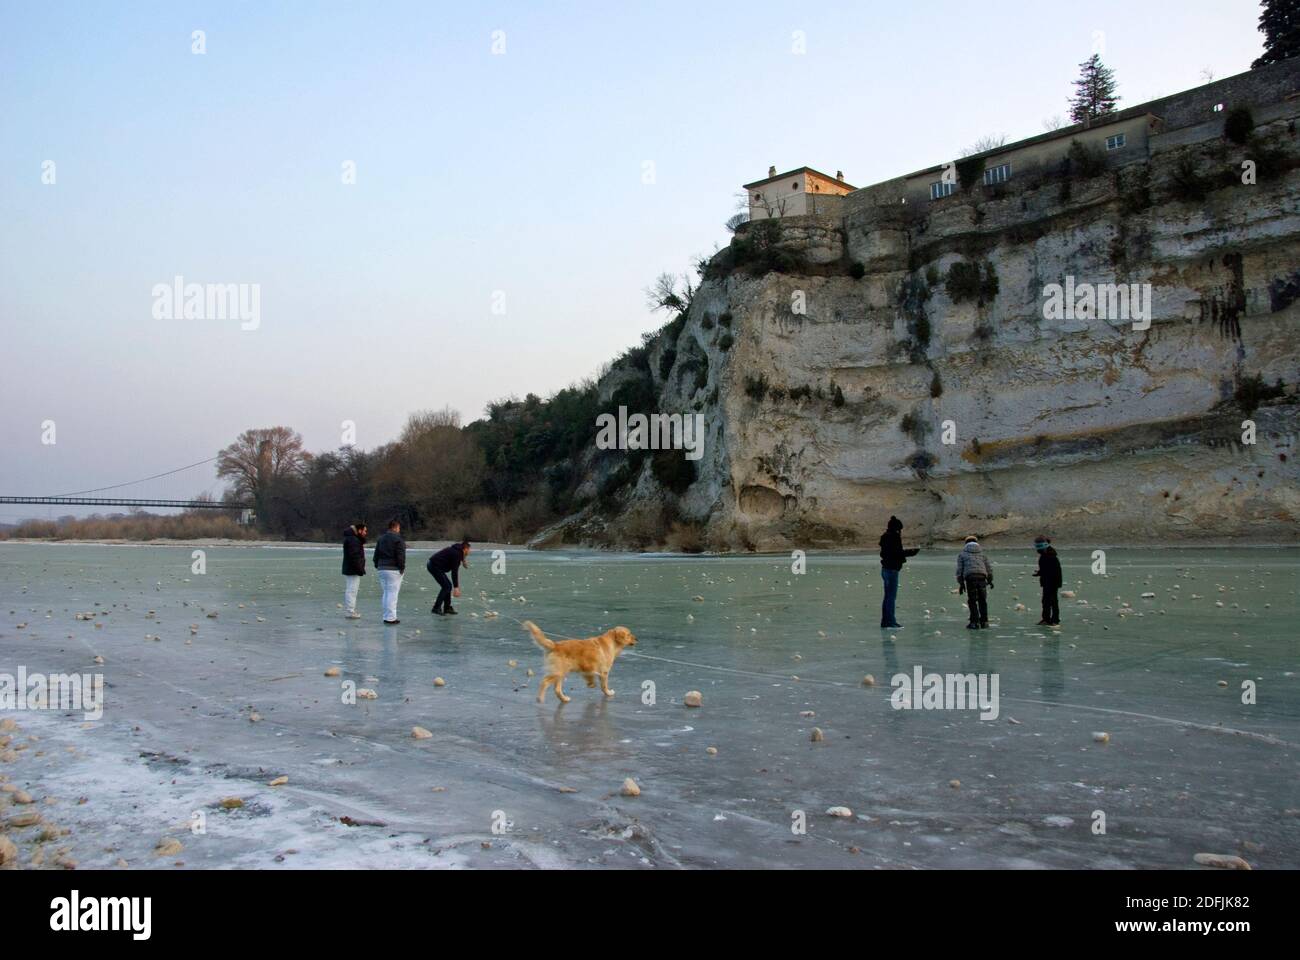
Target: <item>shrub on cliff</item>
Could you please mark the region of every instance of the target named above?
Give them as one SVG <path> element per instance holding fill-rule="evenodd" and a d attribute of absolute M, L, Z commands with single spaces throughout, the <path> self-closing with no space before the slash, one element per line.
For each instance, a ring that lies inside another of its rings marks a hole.
<path fill-rule="evenodd" d="M 931 424 L 914 410 L 904 415 L 900 422 L 900 428 L 902 432 L 910 437 L 918 446 L 922 445 L 932 430 Z"/>
<path fill-rule="evenodd" d="M 1096 147 L 1089 148 L 1077 140 L 1072 140 L 1063 163 L 1063 172 L 1067 177 L 1077 179 L 1089 179 L 1100 175 L 1106 171 L 1106 161 L 1104 153 Z"/>
<path fill-rule="evenodd" d="M 696 478 L 695 462 L 685 458 L 684 450 L 659 450 L 652 456 L 651 467 L 654 476 L 661 486 L 680 496 L 693 484 Z"/>
<path fill-rule="evenodd" d="M 1267 385 L 1260 374 L 1243 377 L 1238 383 L 1234 392 L 1234 398 L 1246 414 L 1251 414 L 1262 404 L 1268 401 L 1285 395 L 1285 389 L 1279 377 L 1273 386 Z"/>
<path fill-rule="evenodd" d="M 1253 115 L 1248 106 L 1240 105 L 1230 110 L 1225 117 L 1223 131 L 1225 138 L 1238 145 L 1245 145 L 1249 140 L 1255 126 Z"/>
<path fill-rule="evenodd" d="M 719 340 L 718 343 L 719 348 L 724 351 L 728 351 L 732 346 L 734 341 L 731 333 L 724 334 Z"/>
<path fill-rule="evenodd" d="M 767 396 L 769 389 L 769 385 L 764 374 L 760 373 L 757 377 L 753 376 L 746 376 L 744 386 L 745 393 L 751 399 L 757 402 L 763 401 Z"/>
<path fill-rule="evenodd" d="M 977 262 L 957 261 L 950 266 L 945 277 L 945 291 L 954 304 L 970 301 L 974 301 L 981 306 L 992 300 L 998 292 L 999 282 L 995 269 L 989 261 Z"/>
<path fill-rule="evenodd" d="M 1191 157 L 1185 155 L 1178 160 L 1170 175 L 1170 190 L 1175 199 L 1186 202 L 1199 202 L 1205 199 L 1211 187 L 1210 179 L 1203 175 Z"/>
<path fill-rule="evenodd" d="M 753 223 L 747 231 L 734 237 L 729 245 L 712 258 L 704 269 L 704 279 L 720 279 L 740 270 L 752 276 L 761 276 L 770 272 L 783 273 L 796 273 L 806 268 L 806 261 L 800 256 L 779 246 L 782 229 L 778 219 L 768 219 Z"/>
<path fill-rule="evenodd" d="M 667 347 L 662 351 L 659 361 L 659 371 L 661 379 L 667 379 L 676 361 L 677 353 L 676 349 L 672 347 Z"/>
<path fill-rule="evenodd" d="M 956 171 L 959 185 L 963 191 L 968 191 L 982 178 L 985 167 L 985 160 L 981 157 L 970 157 L 961 159 L 956 162 Z"/>

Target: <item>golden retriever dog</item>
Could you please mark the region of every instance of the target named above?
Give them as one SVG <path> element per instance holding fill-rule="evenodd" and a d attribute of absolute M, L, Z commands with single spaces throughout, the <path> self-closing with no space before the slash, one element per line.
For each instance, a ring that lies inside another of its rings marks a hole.
<path fill-rule="evenodd" d="M 625 627 L 617 626 L 598 636 L 582 639 L 551 641 L 532 621 L 525 621 L 522 625 L 528 629 L 537 645 L 545 651 L 544 664 L 544 675 L 539 688 L 538 702 L 543 703 L 548 686 L 554 684 L 555 696 L 565 704 L 572 699 L 562 691 L 562 681 L 569 672 L 578 672 L 583 674 L 589 687 L 594 687 L 598 677 L 604 696 L 613 697 L 615 692 L 608 687 L 608 674 L 615 660 L 625 647 L 635 645 L 636 637 Z"/>

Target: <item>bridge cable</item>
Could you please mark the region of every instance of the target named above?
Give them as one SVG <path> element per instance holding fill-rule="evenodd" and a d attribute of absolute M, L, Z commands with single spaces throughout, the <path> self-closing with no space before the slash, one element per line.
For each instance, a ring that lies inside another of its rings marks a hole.
<path fill-rule="evenodd" d="M 79 496 L 111 490 L 164 477 L 201 465 L 215 461 L 219 458 L 216 456 L 185 466 L 144 478 L 114 485 L 69 493 L 53 495 L 59 497 L 68 497 Z"/>

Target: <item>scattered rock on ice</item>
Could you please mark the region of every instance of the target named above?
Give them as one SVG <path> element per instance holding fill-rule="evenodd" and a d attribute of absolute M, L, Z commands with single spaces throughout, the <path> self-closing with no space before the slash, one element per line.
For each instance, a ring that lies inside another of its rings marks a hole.
<path fill-rule="evenodd" d="M 1092 737 L 1095 742 L 1102 743 L 1108 743 L 1110 740 L 1110 736 L 1108 732 L 1099 732 L 1101 731 L 1092 733 Z"/>
<path fill-rule="evenodd" d="M 432 738 L 433 734 L 427 729 L 417 725 L 412 727 L 411 734 L 412 738 L 419 740 L 428 739 Z"/>
<path fill-rule="evenodd" d="M 706 753 L 710 755 L 718 755 L 718 749 L 714 746 L 710 746 L 706 748 Z"/>
<path fill-rule="evenodd" d="M 180 853 L 183 849 L 182 844 L 174 838 L 164 838 L 155 848 L 155 856 L 161 857 L 174 856 Z"/>
<path fill-rule="evenodd" d="M 862 681 L 862 685 L 867 686 L 874 686 L 876 681 L 873 675 L 869 674 L 864 676 Z"/>
<path fill-rule="evenodd" d="M 439 676 L 434 678 L 433 685 L 436 687 L 441 687 L 445 686 L 446 682 L 443 678 Z"/>
<path fill-rule="evenodd" d="M 1242 858 L 1234 855 L 1225 855 L 1205 853 L 1197 853 L 1193 859 L 1197 864 L 1224 869 L 1247 870 L 1251 869 L 1250 865 Z"/>
<path fill-rule="evenodd" d="M 702 707 L 702 692 L 693 690 L 686 693 L 683 699 L 684 704 L 689 707 Z"/>
<path fill-rule="evenodd" d="M 270 780 L 267 786 L 273 787 L 277 787 L 285 785 L 288 783 L 288 777 L 283 775 Z"/>
<path fill-rule="evenodd" d="M 621 789 L 622 796 L 634 797 L 639 796 L 641 792 L 640 788 L 634 780 L 629 777 L 624 780 Z"/>
<path fill-rule="evenodd" d="M 223 808 L 228 810 L 241 808 L 245 805 L 241 797 L 228 797 L 220 800 L 219 805 Z"/>
<path fill-rule="evenodd" d="M 848 818 L 852 817 L 852 812 L 850 808 L 843 806 L 832 806 L 826 810 L 827 815 L 842 818 Z"/>
<path fill-rule="evenodd" d="M 18 859 L 18 850 L 13 841 L 4 836 L 0 836 L 0 866 L 17 863 Z"/>
<path fill-rule="evenodd" d="M 961 788 L 961 781 L 957 779 L 951 779 L 949 783 L 950 788 L 957 789 Z"/>
<path fill-rule="evenodd" d="M 811 742 L 820 742 L 824 741 L 824 732 L 818 727 L 814 727 L 811 733 L 810 738 Z"/>
<path fill-rule="evenodd" d="M 375 690 L 368 688 L 361 688 L 357 690 L 356 695 L 358 699 L 374 700 L 378 699 L 378 695 Z"/>
<path fill-rule="evenodd" d="M 1063 590 L 1059 593 L 1061 597 L 1067 599 L 1071 599 L 1075 598 L 1076 594 L 1074 590 Z"/>
<path fill-rule="evenodd" d="M 331 666 L 324 671 L 324 676 L 329 677 L 337 677 L 341 675 L 341 669 L 337 666 Z"/>

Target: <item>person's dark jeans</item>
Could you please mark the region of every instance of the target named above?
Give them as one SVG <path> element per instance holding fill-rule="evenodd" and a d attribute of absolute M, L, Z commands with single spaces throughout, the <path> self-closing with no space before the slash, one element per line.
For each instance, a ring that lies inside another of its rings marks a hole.
<path fill-rule="evenodd" d="M 987 581 L 982 577 L 968 577 L 965 582 L 968 606 L 970 614 L 970 622 L 984 625 L 988 624 Z"/>
<path fill-rule="evenodd" d="M 881 573 L 884 586 L 884 597 L 882 605 L 881 627 L 897 626 L 895 608 L 899 582 L 900 570 L 882 569 Z"/>
<path fill-rule="evenodd" d="M 444 609 L 450 605 L 452 588 L 452 584 L 447 574 L 440 571 L 431 571 L 433 576 L 440 586 L 440 591 L 433 607 L 438 610 Z"/>
<path fill-rule="evenodd" d="M 1058 588 L 1051 588 L 1043 587 L 1042 592 L 1042 619 L 1051 624 L 1060 624 L 1060 619 L 1058 592 Z"/>

